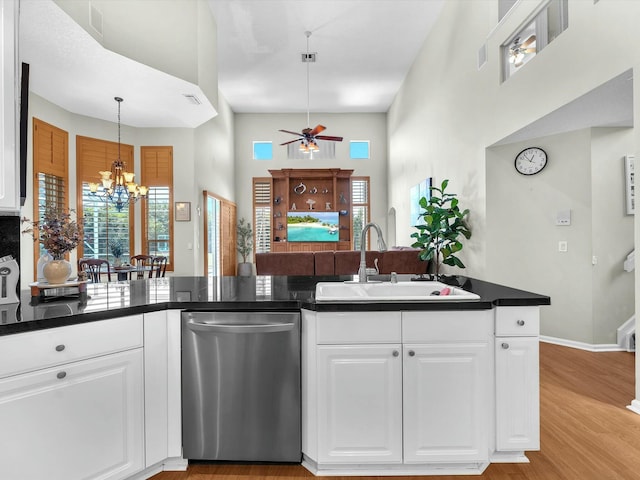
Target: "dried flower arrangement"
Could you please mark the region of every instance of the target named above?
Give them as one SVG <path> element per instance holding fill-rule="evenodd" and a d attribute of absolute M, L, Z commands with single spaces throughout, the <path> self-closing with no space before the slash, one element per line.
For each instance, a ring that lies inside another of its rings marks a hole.
<path fill-rule="evenodd" d="M 42 244 L 45 250 L 51 254 L 55 260 L 62 259 L 66 253 L 75 249 L 82 240 L 82 225 L 71 217 L 73 210 L 57 209 L 52 207 L 46 209 L 41 221 L 32 221 L 26 218 L 21 218 L 22 222 L 29 225 L 21 232 L 31 234 L 35 240 Z"/>

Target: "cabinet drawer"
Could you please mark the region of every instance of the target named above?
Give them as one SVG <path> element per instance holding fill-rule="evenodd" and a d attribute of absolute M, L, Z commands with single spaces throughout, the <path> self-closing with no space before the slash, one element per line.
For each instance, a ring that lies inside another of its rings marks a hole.
<path fill-rule="evenodd" d="M 386 343 L 401 343 L 401 312 L 322 312 L 317 314 L 317 344 L 325 344 Z"/>
<path fill-rule="evenodd" d="M 0 337 L 0 377 L 12 375 L 74 361 L 142 346 L 143 340 L 142 315 L 131 316 L 19 334 Z"/>
<path fill-rule="evenodd" d="M 498 307 L 496 310 L 496 317 L 495 332 L 496 336 L 535 336 L 539 335 L 539 307 Z"/>
<path fill-rule="evenodd" d="M 482 310 L 478 311 L 442 311 L 420 312 L 402 312 L 402 343 L 460 342 L 471 341 L 487 341 L 492 337 L 493 331 L 492 327 L 493 317 L 491 310 Z"/>

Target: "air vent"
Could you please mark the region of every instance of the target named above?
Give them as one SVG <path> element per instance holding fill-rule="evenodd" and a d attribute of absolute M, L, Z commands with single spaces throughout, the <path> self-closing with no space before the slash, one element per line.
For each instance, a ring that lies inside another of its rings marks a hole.
<path fill-rule="evenodd" d="M 196 105 L 201 105 L 202 103 L 196 95 L 192 94 L 184 94 L 182 95 L 186 98 L 189 103 Z"/>
<path fill-rule="evenodd" d="M 487 61 L 487 45 L 486 43 L 479 49 L 478 54 L 478 69 L 480 69 Z"/>
<path fill-rule="evenodd" d="M 103 16 L 101 11 L 96 8 L 92 3 L 90 6 L 90 24 L 95 31 L 101 36 L 103 35 Z"/>
<path fill-rule="evenodd" d="M 302 63 L 315 63 L 316 61 L 316 57 L 317 53 L 313 52 L 314 53 L 309 53 L 305 52 L 301 54 L 301 57 Z"/>

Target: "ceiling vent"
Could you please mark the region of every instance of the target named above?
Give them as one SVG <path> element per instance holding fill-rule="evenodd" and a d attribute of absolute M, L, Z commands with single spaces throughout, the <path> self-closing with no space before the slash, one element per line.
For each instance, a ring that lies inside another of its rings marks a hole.
<path fill-rule="evenodd" d="M 187 100 L 190 103 L 196 105 L 201 105 L 202 103 L 198 97 L 196 95 L 192 94 L 183 94 L 183 95 Z"/>
<path fill-rule="evenodd" d="M 301 57 L 302 63 L 315 63 L 316 61 L 316 55 L 317 55 L 314 51 L 313 53 L 309 52 L 303 52 L 302 54 L 301 52 Z"/>
<path fill-rule="evenodd" d="M 103 35 L 103 16 L 101 11 L 92 4 L 90 6 L 90 24 L 95 31 L 101 36 Z"/>

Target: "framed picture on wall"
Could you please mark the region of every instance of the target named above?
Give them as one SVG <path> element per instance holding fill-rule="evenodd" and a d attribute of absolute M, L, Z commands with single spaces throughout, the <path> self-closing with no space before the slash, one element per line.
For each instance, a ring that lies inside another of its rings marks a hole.
<path fill-rule="evenodd" d="M 420 216 L 422 209 L 419 204 L 420 199 L 424 197 L 429 201 L 431 193 L 430 189 L 433 179 L 430 177 L 425 179 L 418 184 L 411 187 L 410 192 L 410 225 L 413 226 L 424 224 L 424 220 Z"/>
<path fill-rule="evenodd" d="M 175 202 L 175 221 L 190 221 L 190 202 Z"/>
<path fill-rule="evenodd" d="M 635 168 L 633 155 L 626 155 L 624 158 L 625 165 L 625 169 L 626 205 L 626 215 L 633 215 L 635 212 L 635 187 L 634 168 Z"/>

